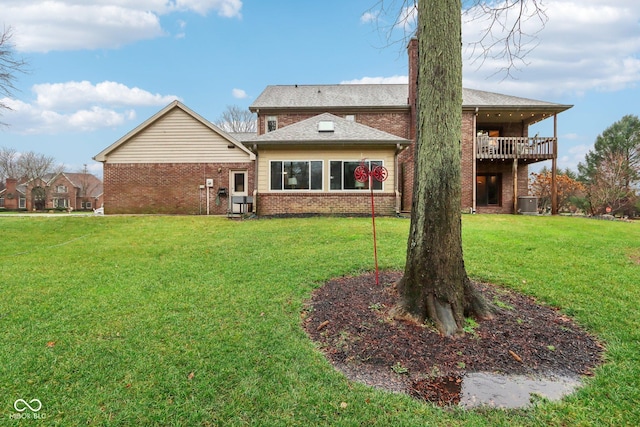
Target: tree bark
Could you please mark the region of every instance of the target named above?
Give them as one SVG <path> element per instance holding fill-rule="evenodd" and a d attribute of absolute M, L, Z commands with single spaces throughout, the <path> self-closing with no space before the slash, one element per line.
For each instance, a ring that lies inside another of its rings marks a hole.
<path fill-rule="evenodd" d="M 474 288 L 466 273 L 463 260 L 461 230 L 461 132 L 462 107 L 461 0 L 432 0 L 419 2 L 419 32 L 418 120 L 417 129 L 413 202 L 405 271 L 398 287 L 400 295 L 399 311 L 415 316 L 422 320 L 431 319 L 442 334 L 451 335 L 463 332 L 465 314 L 485 318 L 491 315 L 489 307 Z"/>

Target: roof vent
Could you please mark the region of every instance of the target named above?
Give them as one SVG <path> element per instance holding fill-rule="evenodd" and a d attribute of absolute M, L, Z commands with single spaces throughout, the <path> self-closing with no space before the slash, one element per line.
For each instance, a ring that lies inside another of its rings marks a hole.
<path fill-rule="evenodd" d="M 334 132 L 335 130 L 334 125 L 334 121 L 330 121 L 326 120 L 327 121 L 319 121 L 318 124 L 318 132 Z"/>

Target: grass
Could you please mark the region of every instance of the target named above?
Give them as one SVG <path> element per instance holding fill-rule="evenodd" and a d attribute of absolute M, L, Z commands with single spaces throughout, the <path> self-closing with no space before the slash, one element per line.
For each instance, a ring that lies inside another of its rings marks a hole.
<path fill-rule="evenodd" d="M 0 331 L 0 425 L 22 422 L 13 406 L 16 399 L 40 399 L 43 408 L 35 415 L 26 410 L 22 417 L 45 417 L 45 425 L 265 425 L 637 425 L 640 421 L 640 224 L 570 218 L 478 215 L 462 217 L 466 267 L 473 278 L 496 283 L 535 296 L 539 301 L 559 307 L 607 344 L 607 361 L 580 391 L 559 403 L 542 402 L 533 409 L 515 411 L 443 409 L 348 381 L 332 368 L 300 328 L 300 313 L 312 290 L 331 277 L 354 274 L 373 269 L 371 222 L 365 218 L 312 218 L 236 222 L 214 217 L 0 217 L 3 243 L 0 247 Z M 380 218 L 377 223 L 379 264 L 384 269 L 402 269 L 409 220 Z"/>

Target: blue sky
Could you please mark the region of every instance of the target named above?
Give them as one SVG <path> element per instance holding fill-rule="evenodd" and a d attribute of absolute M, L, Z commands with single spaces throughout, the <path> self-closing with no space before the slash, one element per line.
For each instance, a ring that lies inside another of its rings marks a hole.
<path fill-rule="evenodd" d="M 384 0 L 386 13 L 380 13 L 379 0 L 269 1 L 249 0 L 0 0 L 0 24 L 12 28 L 16 53 L 29 62 L 30 73 L 18 75 L 14 98 L 1 100 L 13 110 L 3 110 L 0 120 L 10 125 L 0 129 L 0 146 L 52 155 L 70 171 L 80 171 L 85 163 L 99 176 L 102 167 L 91 158 L 176 98 L 214 123 L 229 104 L 247 108 L 268 84 L 405 83 L 408 76 L 403 27 L 391 30 L 401 0 Z M 530 42 L 536 46 L 509 79 L 497 72 L 504 64 L 490 58 L 479 68 L 465 48 L 463 86 L 575 106 L 558 116 L 560 142 L 559 167 L 575 169 L 601 132 L 626 114 L 640 115 L 640 3 L 636 0 L 556 0 L 545 3 L 548 21 Z M 486 22 L 462 18 L 465 47 L 479 36 Z M 534 130 L 543 135 L 552 135 L 552 123 L 549 119 Z M 541 25 L 530 19 L 525 24 L 526 33 L 535 34 Z"/>

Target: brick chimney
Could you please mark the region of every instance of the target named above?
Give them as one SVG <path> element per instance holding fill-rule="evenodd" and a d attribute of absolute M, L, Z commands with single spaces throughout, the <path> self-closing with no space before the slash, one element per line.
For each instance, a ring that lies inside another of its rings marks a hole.
<path fill-rule="evenodd" d="M 17 191 L 17 179 L 13 178 L 7 178 L 6 181 L 5 204 L 5 208 L 9 210 L 13 210 L 18 209 L 19 198 L 19 194 Z"/>
<path fill-rule="evenodd" d="M 418 77 L 419 46 L 417 37 L 413 37 L 409 42 L 407 47 L 408 55 L 408 100 L 410 107 L 410 139 L 415 140 L 416 136 L 417 116 L 417 99 Z"/>

